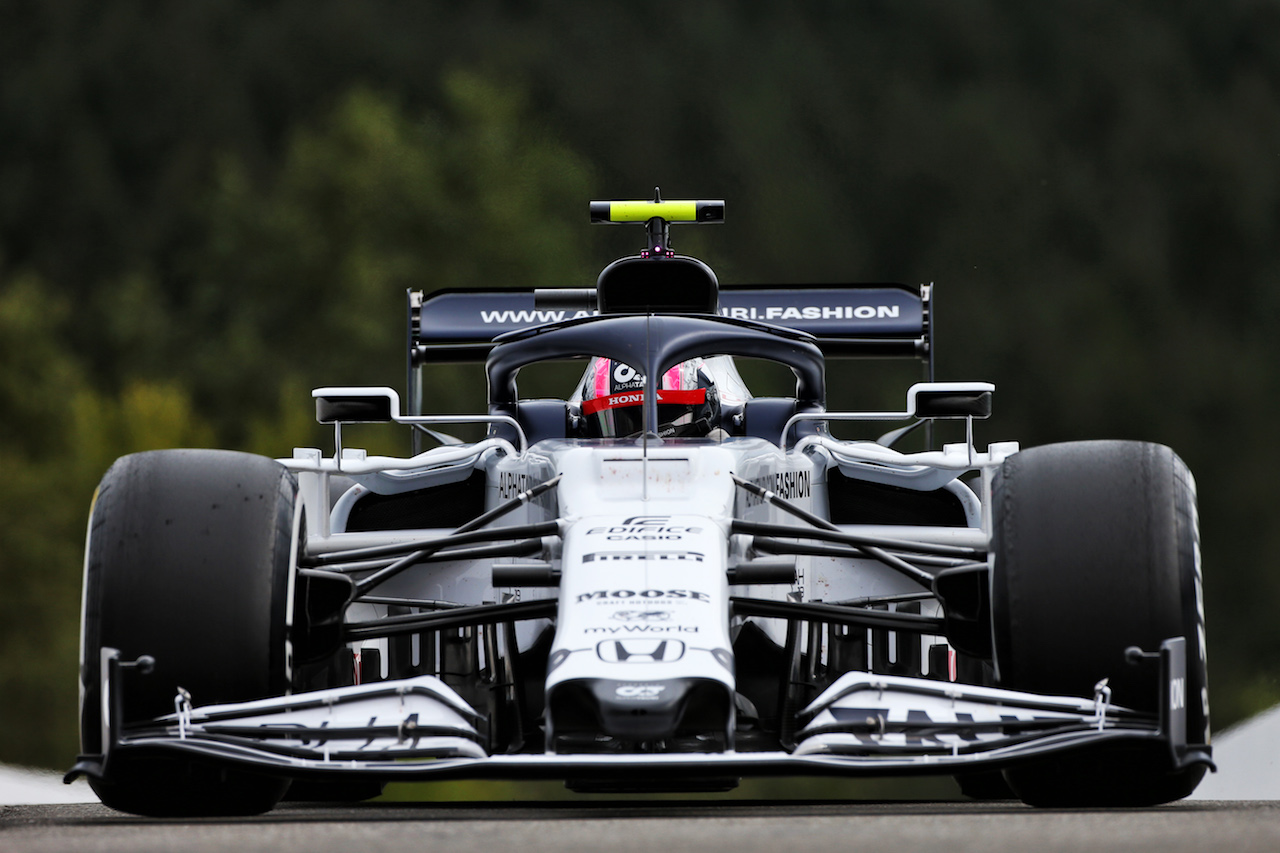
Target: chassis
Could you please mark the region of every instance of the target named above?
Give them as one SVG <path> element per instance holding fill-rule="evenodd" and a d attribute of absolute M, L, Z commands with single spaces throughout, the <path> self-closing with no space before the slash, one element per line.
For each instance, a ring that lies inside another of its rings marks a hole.
<path fill-rule="evenodd" d="M 993 385 L 925 381 L 910 388 L 903 412 L 829 412 L 824 405 L 827 359 L 864 356 L 920 358 L 933 373 L 929 287 L 721 288 L 707 266 L 669 250 L 669 223 L 719 221 L 723 202 L 592 203 L 593 219 L 644 223 L 649 247 L 604 269 L 594 289 L 410 293 L 408 407 L 391 388 L 323 388 L 314 392 L 319 420 L 335 425 L 335 454 L 305 448 L 280 461 L 221 451 L 155 451 L 119 459 L 94 496 L 86 554 L 81 674 L 81 756 L 67 778 L 85 773 L 106 804 L 140 814 L 261 813 L 287 795 L 362 799 L 388 781 L 463 778 L 558 778 L 579 791 L 728 790 L 744 776 L 954 774 L 967 793 L 1047 805 L 1157 804 L 1188 795 L 1211 764 L 1198 529 L 1192 476 L 1169 448 L 1137 442 L 1082 442 L 1020 450 L 1015 441 L 974 447 L 971 422 L 990 415 Z M 703 438 L 658 438 L 654 378 L 681 361 L 714 354 L 779 361 L 796 375 L 795 396 L 749 399 L 721 410 L 717 431 Z M 588 356 L 606 356 L 646 376 L 643 434 L 627 439 L 584 439 L 571 401 L 521 399 L 515 377 L 528 364 Z M 420 373 L 435 363 L 484 359 L 490 388 L 489 412 L 474 416 L 424 415 Z M 829 424 L 842 420 L 929 420 L 962 419 L 967 441 L 916 453 L 832 437 Z M 413 431 L 413 453 L 402 459 L 342 447 L 343 423 L 396 422 Z M 431 430 L 460 420 L 488 425 L 484 439 L 463 444 Z"/>

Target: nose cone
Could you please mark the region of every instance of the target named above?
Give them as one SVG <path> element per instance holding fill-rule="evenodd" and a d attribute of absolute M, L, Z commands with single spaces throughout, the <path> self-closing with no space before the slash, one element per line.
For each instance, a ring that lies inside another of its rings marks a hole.
<path fill-rule="evenodd" d="M 596 706 L 602 731 L 611 737 L 625 741 L 655 741 L 673 739 L 681 730 L 728 731 L 733 699 L 723 684 L 713 680 L 694 678 L 676 678 L 651 681 L 629 681 L 601 679 L 589 681 L 589 690 Z"/>
<path fill-rule="evenodd" d="M 729 629 L 726 533 L 721 521 L 731 493 L 718 495 L 730 478 L 694 470 L 705 460 L 684 448 L 665 457 L 653 455 L 646 461 L 638 454 L 616 448 L 580 459 L 602 483 L 581 506 L 595 512 L 575 519 L 564 531 L 557 621 L 545 685 L 547 745 L 550 752 L 715 751 L 732 748 L 735 683 Z M 632 486 L 618 485 L 633 475 L 646 476 L 654 499 L 642 505 L 646 512 L 637 515 Z M 615 503 L 612 498 L 626 493 L 628 497 Z"/>
<path fill-rule="evenodd" d="M 590 686 L 600 714 L 602 727 L 605 733 L 616 738 L 645 741 L 665 739 L 674 736 L 692 687 L 692 679 L 672 679 L 663 681 L 634 682 L 607 680 L 600 680 Z"/>

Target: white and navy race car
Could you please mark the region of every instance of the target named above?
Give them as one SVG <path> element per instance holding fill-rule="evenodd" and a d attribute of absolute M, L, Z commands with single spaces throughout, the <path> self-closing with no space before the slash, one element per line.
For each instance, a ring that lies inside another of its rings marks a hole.
<path fill-rule="evenodd" d="M 361 800 L 392 780 L 555 779 L 584 792 L 725 791 L 751 776 L 953 775 L 968 794 L 1045 805 L 1153 805 L 1189 795 L 1211 764 L 1200 554 L 1194 478 L 1170 448 L 1142 442 L 1092 441 L 1020 449 L 1016 441 L 974 446 L 972 420 L 991 415 L 992 384 L 924 381 L 907 389 L 902 411 L 827 411 L 827 361 L 863 356 L 919 358 L 933 378 L 929 287 L 722 287 L 706 264 L 670 250 L 670 224 L 722 221 L 723 202 L 592 202 L 593 220 L 643 224 L 648 248 L 605 267 L 593 288 L 409 293 L 409 391 L 339 386 L 314 391 L 318 419 L 335 427 L 334 455 L 303 448 L 280 460 L 216 450 L 162 450 L 123 457 L 108 470 L 94 498 L 86 547 L 80 681 L 82 754 L 67 778 L 84 774 L 108 806 L 145 815 L 257 814 L 287 797 Z M 488 412 L 470 416 L 425 413 L 422 371 L 459 361 L 483 361 L 489 385 Z M 400 423 L 414 436 L 410 455 L 393 459 L 342 446 L 343 424 Z M 518 385 L 522 367 L 579 359 L 583 378 L 560 399 L 524 399 Z M 966 441 L 911 453 L 890 446 L 910 428 L 939 418 L 967 424 Z M 754 397 L 737 370 L 741 359 L 778 362 L 796 377 L 793 394 Z M 877 441 L 836 439 L 851 420 L 901 422 Z M 474 443 L 445 434 L 458 421 L 483 424 Z"/>

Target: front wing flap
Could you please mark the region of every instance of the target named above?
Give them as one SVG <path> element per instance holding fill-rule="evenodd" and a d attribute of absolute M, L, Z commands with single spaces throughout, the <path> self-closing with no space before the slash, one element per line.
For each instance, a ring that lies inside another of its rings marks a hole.
<path fill-rule="evenodd" d="M 123 729 L 112 719 L 106 726 L 103 755 L 83 756 L 67 775 L 108 776 L 113 757 L 132 752 L 180 754 L 299 778 L 358 776 L 402 781 L 459 778 L 519 779 L 626 778 L 669 779 L 676 783 L 694 773 L 705 777 L 934 774 L 997 768 L 1053 754 L 1110 744 L 1163 743 L 1169 751 L 1171 769 L 1212 762 L 1207 747 L 1188 748 L 1185 739 L 1185 639 L 1165 640 L 1158 655 L 1163 677 L 1159 715 L 1144 714 L 1111 704 L 1104 682 L 1093 699 L 1041 695 L 923 679 L 852 673 L 843 675 L 803 711 L 794 751 L 701 753 L 587 754 L 488 754 L 484 746 L 484 720 L 444 683 L 432 676 L 312 692 L 253 702 L 191 708 L 179 694 L 176 713 Z M 103 705 L 118 707 L 119 661 L 103 668 Z"/>

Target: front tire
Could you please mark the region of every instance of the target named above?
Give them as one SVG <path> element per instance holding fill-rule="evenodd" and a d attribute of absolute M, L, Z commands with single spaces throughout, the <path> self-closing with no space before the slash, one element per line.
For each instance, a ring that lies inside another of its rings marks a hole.
<path fill-rule="evenodd" d="M 1185 636 L 1188 687 L 1187 731 L 1190 744 L 1209 743 L 1208 693 L 1198 525 L 1194 481 L 1184 463 L 1167 447 L 1141 442 L 1097 441 L 1044 446 L 1017 453 L 1005 461 L 993 485 L 993 609 L 996 664 L 1000 686 L 1029 692 L 1091 696 L 1096 683 L 1106 676 L 1115 703 L 1148 712 L 1158 712 L 1160 691 L 1158 666 L 1128 666 L 1123 653 L 1130 645 L 1154 652 L 1167 637 Z M 1101 749 L 1010 768 L 1004 772 L 1011 788 L 1023 801 L 1040 806 L 1133 806 L 1168 802 L 1190 795 L 1204 774 L 1203 765 L 1174 769 L 1165 750 Z"/>
<path fill-rule="evenodd" d="M 82 641 L 80 730 L 83 753 L 101 753 L 100 648 L 117 648 L 124 662 L 149 654 L 156 660 L 151 675 L 128 671 L 122 683 L 122 724 L 172 713 L 178 687 L 185 688 L 199 705 L 244 701 L 284 694 L 289 689 L 291 665 L 287 631 L 296 488 L 295 478 L 281 465 L 263 457 L 216 450 L 171 450 L 135 454 L 119 459 L 105 475 L 95 496 L 86 546 Z M 287 791 L 287 780 L 161 756 L 132 756 L 127 753 L 110 757 L 106 777 L 89 782 L 104 803 L 121 811 L 154 816 L 255 814 L 271 809 Z"/>

